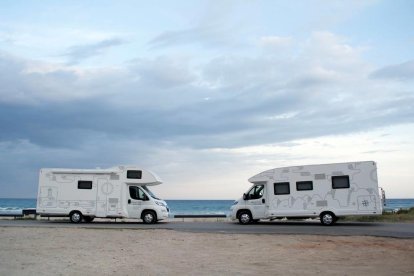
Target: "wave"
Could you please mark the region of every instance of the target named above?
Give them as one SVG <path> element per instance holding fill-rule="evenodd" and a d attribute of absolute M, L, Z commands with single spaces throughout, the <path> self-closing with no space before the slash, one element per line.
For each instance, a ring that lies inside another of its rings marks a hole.
<path fill-rule="evenodd" d="M 7 206 L 9 207 L 0 207 L 0 212 L 7 211 L 22 211 L 23 208 L 21 207 L 11 207 Z"/>

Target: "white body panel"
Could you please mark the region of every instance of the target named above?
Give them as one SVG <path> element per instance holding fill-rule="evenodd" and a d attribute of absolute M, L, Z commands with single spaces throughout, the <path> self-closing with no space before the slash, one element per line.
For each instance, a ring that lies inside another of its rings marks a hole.
<path fill-rule="evenodd" d="M 84 170 L 82 169 L 40 169 L 37 203 L 37 213 L 42 215 L 61 216 L 68 216 L 73 211 L 79 211 L 85 216 L 106 218 L 104 217 L 119 218 L 141 218 L 141 214 L 143 210 L 151 210 L 155 212 L 158 220 L 167 219 L 169 211 L 166 202 L 152 196 L 146 186 L 157 185 L 162 183 L 159 177 L 153 173 L 147 170 L 132 166 L 120 166 L 107 169 Z M 132 198 L 129 190 L 131 186 L 136 187 L 146 195 L 145 200 L 137 200 Z M 128 178 L 127 172 L 136 171 L 140 173 L 136 178 Z M 87 182 L 88 188 L 79 188 L 79 181 L 83 182 Z M 139 204 L 140 208 L 132 207 Z"/>
<path fill-rule="evenodd" d="M 253 219 L 267 219 L 289 217 L 317 217 L 323 212 L 331 212 L 337 217 L 349 215 L 371 215 L 382 214 L 382 199 L 379 193 L 376 164 L 372 161 L 357 162 L 317 165 L 298 166 L 272 169 L 258 174 L 249 179 L 253 186 L 264 187 L 263 195 L 259 198 L 249 199 L 240 199 L 232 207 L 232 218 L 237 219 L 239 210 L 250 210 Z M 338 188 L 333 185 L 333 176 L 336 182 L 338 178 L 349 179 L 349 187 L 343 188 Z M 298 190 L 297 182 L 308 182 L 308 190 Z M 275 183 L 279 185 L 289 185 L 289 192 L 285 186 L 281 189 L 285 194 L 275 191 Z"/>

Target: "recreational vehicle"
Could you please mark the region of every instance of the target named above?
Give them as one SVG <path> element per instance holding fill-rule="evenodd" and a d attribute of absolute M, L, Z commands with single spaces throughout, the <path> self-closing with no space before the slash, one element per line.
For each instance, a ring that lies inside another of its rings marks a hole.
<path fill-rule="evenodd" d="M 372 161 L 366 162 L 357 162 L 317 165 L 297 166 L 271 169 L 258 174 L 250 178 L 249 182 L 254 183 L 240 199 L 235 202 L 231 208 L 233 221 L 238 219 L 241 224 L 246 224 L 263 219 L 273 220 L 279 218 L 304 218 L 319 217 L 322 225 L 333 225 L 341 216 L 356 215 L 381 215 L 384 196 L 383 190 L 378 188 L 377 172 L 376 163 Z"/>
<path fill-rule="evenodd" d="M 166 219 L 169 214 L 169 209 L 165 201 L 158 198 L 150 191 L 149 186 L 162 184 L 162 182 L 157 175 L 147 170 L 141 168 L 130 166 L 120 166 L 107 169 L 40 169 L 37 203 L 37 213 L 43 216 L 68 216 L 73 223 L 78 223 L 82 221 L 90 222 L 95 218 L 127 218 L 142 219 L 145 224 L 154 223 L 159 220 Z"/>

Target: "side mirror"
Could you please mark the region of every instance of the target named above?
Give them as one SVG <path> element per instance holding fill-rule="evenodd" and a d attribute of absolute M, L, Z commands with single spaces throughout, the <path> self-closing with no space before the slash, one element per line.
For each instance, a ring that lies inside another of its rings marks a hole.
<path fill-rule="evenodd" d="M 245 192 L 243 195 L 243 199 L 246 200 L 248 199 L 248 196 Z"/>

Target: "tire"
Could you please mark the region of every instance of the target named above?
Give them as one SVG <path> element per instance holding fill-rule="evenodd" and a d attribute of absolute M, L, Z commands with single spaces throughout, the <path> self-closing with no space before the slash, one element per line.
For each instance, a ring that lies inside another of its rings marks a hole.
<path fill-rule="evenodd" d="M 157 222 L 157 218 L 155 212 L 153 211 L 145 211 L 142 215 L 142 219 L 145 224 L 152 224 Z"/>
<path fill-rule="evenodd" d="M 82 221 L 83 217 L 81 213 L 82 212 L 76 211 L 74 211 L 70 213 L 70 221 L 73 223 L 80 223 Z"/>
<path fill-rule="evenodd" d="M 250 212 L 248 211 L 243 211 L 241 212 L 240 212 L 238 217 L 239 221 L 240 224 L 244 225 L 248 224 L 252 221 L 252 217 Z"/>
<path fill-rule="evenodd" d="M 321 213 L 320 218 L 320 222 L 325 226 L 330 226 L 334 224 L 337 220 L 336 216 L 331 212 L 323 212 L 325 213 Z"/>
<path fill-rule="evenodd" d="M 86 216 L 84 216 L 84 221 L 88 223 L 92 222 L 94 219 L 94 217 Z"/>

